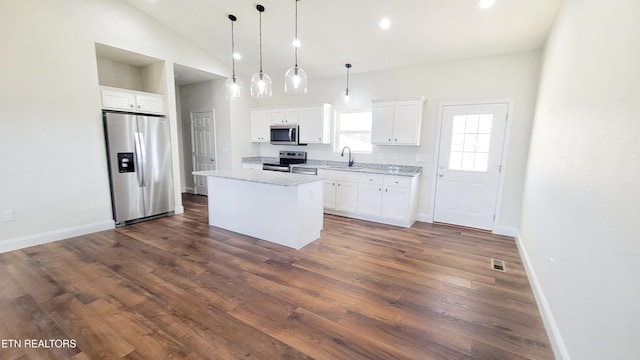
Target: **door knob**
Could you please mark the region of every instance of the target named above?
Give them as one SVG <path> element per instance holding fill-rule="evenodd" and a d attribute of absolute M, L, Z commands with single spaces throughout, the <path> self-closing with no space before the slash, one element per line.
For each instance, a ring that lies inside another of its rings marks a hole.
<path fill-rule="evenodd" d="M 210 162 L 211 160 L 212 162 L 216 160 L 214 158 L 210 158 Z"/>

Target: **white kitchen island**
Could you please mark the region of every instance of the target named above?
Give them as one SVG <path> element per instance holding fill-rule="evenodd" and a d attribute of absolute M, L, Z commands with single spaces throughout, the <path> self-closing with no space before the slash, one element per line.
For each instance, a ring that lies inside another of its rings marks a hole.
<path fill-rule="evenodd" d="M 192 174 L 207 177 L 209 222 L 211 225 L 297 249 L 301 248 L 320 237 L 320 233 L 323 227 L 323 179 L 313 175 L 305 175 L 271 171 L 259 171 L 248 169 L 224 169 L 226 170 L 198 171 Z"/>

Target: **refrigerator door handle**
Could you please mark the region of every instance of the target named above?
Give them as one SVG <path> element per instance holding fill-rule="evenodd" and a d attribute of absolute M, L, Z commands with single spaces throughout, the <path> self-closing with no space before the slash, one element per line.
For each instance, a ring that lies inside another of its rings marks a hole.
<path fill-rule="evenodd" d="M 146 186 L 146 181 L 144 171 L 144 166 L 146 159 L 145 149 L 144 145 L 143 134 L 139 132 L 134 132 L 135 144 L 135 148 L 137 165 L 138 171 L 137 170 L 138 184 L 141 188 Z"/>

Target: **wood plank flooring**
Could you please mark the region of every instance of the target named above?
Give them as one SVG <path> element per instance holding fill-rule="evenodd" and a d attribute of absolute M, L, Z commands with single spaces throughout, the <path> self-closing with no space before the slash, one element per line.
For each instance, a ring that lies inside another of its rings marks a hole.
<path fill-rule="evenodd" d="M 299 251 L 208 226 L 205 197 L 184 195 L 185 213 L 103 232 L 6 253 L 0 255 L 0 339 L 74 339 L 76 348 L 20 348 L 2 345 L 0 359 L 511 359 L 554 359 L 514 239 L 467 229 L 420 223 L 409 229 L 326 215 L 322 237 Z M 507 271 L 503 273 L 490 269 L 490 258 L 505 259 Z"/>

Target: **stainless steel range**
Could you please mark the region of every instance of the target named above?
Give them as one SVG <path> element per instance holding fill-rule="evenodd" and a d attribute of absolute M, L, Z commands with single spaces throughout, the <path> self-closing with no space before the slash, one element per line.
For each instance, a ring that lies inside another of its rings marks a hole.
<path fill-rule="evenodd" d="M 305 164 L 307 157 L 307 153 L 303 151 L 279 151 L 279 163 L 263 163 L 263 170 L 276 171 L 286 172 L 290 172 L 290 165 L 295 164 Z"/>

